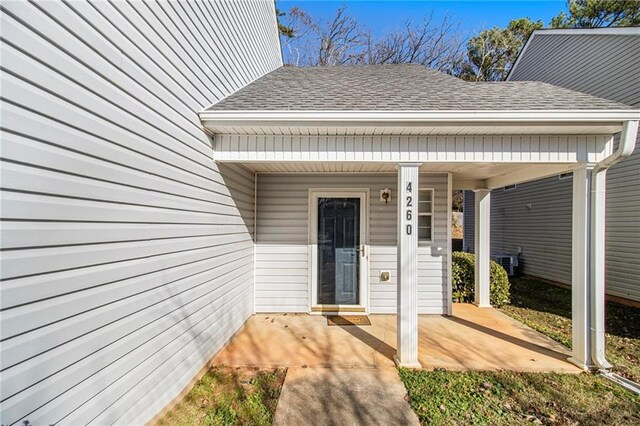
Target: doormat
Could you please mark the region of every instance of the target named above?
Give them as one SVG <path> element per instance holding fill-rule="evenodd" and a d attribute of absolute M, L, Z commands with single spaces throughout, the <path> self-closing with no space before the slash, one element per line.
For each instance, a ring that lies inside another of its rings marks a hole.
<path fill-rule="evenodd" d="M 327 315 L 327 322 L 328 326 L 338 326 L 361 325 L 372 325 L 367 315 L 348 315 L 344 316 L 338 315 Z"/>

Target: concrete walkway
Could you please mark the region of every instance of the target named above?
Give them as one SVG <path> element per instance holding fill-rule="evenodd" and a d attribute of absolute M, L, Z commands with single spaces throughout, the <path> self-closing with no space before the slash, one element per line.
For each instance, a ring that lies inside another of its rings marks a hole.
<path fill-rule="evenodd" d="M 213 364 L 235 366 L 289 367 L 275 417 L 275 425 L 403 425 L 418 424 L 418 420 L 405 399 L 406 391 L 399 377 L 392 359 L 396 351 L 396 317 L 392 315 L 370 315 L 371 326 L 328 326 L 326 317 L 303 314 L 258 314 L 249 319 L 245 326 L 213 360 Z M 563 346 L 494 309 L 455 304 L 453 317 L 432 315 L 419 317 L 419 362 L 426 369 L 443 368 L 450 370 L 494 370 L 580 372 L 577 367 L 567 361 L 570 355 Z"/>
<path fill-rule="evenodd" d="M 277 408 L 274 421 L 275 426 L 332 425 L 348 426 L 353 425 L 419 425 L 418 419 L 405 399 L 406 391 L 395 369 L 390 368 L 376 369 L 336 369 L 291 367 L 288 371 Z"/>

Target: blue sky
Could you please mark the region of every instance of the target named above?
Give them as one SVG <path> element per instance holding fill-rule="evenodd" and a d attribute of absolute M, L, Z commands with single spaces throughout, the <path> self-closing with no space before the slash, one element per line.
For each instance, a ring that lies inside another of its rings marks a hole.
<path fill-rule="evenodd" d="M 277 0 L 277 6 L 281 11 L 286 11 L 293 6 L 297 6 L 309 13 L 314 17 L 328 20 L 332 18 L 337 8 L 343 4 L 347 5 L 350 14 L 368 27 L 376 35 L 387 33 L 401 26 L 408 17 L 417 22 L 423 17 L 433 13 L 435 18 L 441 18 L 448 14 L 453 15 L 454 20 L 459 21 L 461 34 L 467 37 L 475 34 L 483 29 L 495 26 L 503 27 L 507 25 L 510 20 L 522 17 L 528 17 L 534 20 L 541 19 L 547 26 L 551 18 L 566 8 L 566 0 L 544 1 L 435 1 L 327 1 L 295 0 L 291 1 Z"/>

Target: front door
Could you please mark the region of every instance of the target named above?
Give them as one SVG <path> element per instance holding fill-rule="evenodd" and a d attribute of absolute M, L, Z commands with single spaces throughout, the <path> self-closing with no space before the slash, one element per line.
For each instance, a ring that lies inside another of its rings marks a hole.
<path fill-rule="evenodd" d="M 318 199 L 318 227 L 317 231 L 318 251 L 318 291 L 317 298 L 318 304 L 327 305 L 359 305 L 359 284 L 360 210 L 360 198 L 335 198 L 323 197 Z"/>

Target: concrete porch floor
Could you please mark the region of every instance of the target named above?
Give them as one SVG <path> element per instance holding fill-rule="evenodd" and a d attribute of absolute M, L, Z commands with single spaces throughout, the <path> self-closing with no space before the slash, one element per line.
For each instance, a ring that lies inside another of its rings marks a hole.
<path fill-rule="evenodd" d="M 303 314 L 279 314 L 255 314 L 231 341 L 211 362 L 215 365 L 350 368 L 373 368 L 394 367 L 393 356 L 396 351 L 396 315 L 369 315 L 372 324 L 368 326 L 328 326 L 326 317 Z M 426 369 L 442 368 L 452 370 L 499 370 L 561 372 L 580 372 L 579 368 L 568 362 L 570 352 L 563 346 L 494 309 L 465 304 L 455 304 L 452 317 L 432 315 L 419 316 L 419 362 Z"/>

